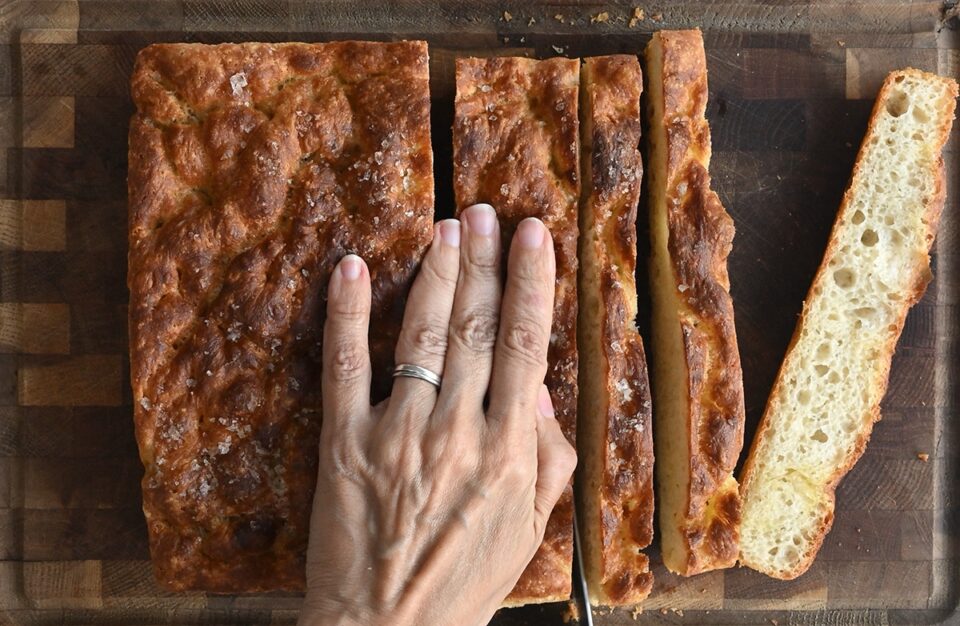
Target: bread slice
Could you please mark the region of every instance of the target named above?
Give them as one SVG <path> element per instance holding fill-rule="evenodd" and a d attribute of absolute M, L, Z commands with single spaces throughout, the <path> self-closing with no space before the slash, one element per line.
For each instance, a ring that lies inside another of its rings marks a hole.
<path fill-rule="evenodd" d="M 886 389 L 892 355 L 909 308 L 920 298 L 931 278 L 928 256 L 944 201 L 944 178 L 941 151 L 952 125 L 957 87 L 953 80 L 910 69 L 891 73 L 882 86 L 821 265 L 814 279 L 793 338 L 777 378 L 742 475 L 743 509 L 741 563 L 776 578 L 793 579 L 808 569 L 833 521 L 835 487 L 864 451 Z"/>
<path fill-rule="evenodd" d="M 742 447 L 744 415 L 742 378 L 726 264 L 734 233 L 733 222 L 710 187 L 708 169 L 711 151 L 709 127 L 704 116 L 707 98 L 707 75 L 702 36 L 699 30 L 656 32 L 646 50 L 650 125 L 649 185 L 651 240 L 651 286 L 653 302 L 653 378 L 654 430 L 662 556 L 667 569 L 685 576 L 733 565 L 737 558 L 740 502 L 733 471 Z"/>
<path fill-rule="evenodd" d="M 556 285 L 552 335 L 548 355 L 546 382 L 552 396 L 557 419 L 569 441 L 575 444 L 577 401 L 577 213 L 580 194 L 578 116 L 579 60 L 555 58 L 540 61 L 524 58 L 502 57 L 498 58 L 462 58 L 457 60 L 455 114 L 453 129 L 454 189 L 458 210 L 478 202 L 488 202 L 497 209 L 504 241 L 508 243 L 517 224 L 530 215 L 540 218 L 553 234 L 556 258 Z M 550 517 L 541 546 L 504 603 L 509 606 L 569 599 L 571 586 L 573 493 L 569 487 L 559 500 Z"/>
<path fill-rule="evenodd" d="M 585 59 L 581 69 L 581 145 L 582 191 L 580 211 L 578 348 L 579 352 L 578 473 L 576 484 L 581 543 L 586 576 L 592 603 L 609 606 L 638 604 L 649 594 L 653 581 L 648 558 L 642 551 L 651 543 L 653 531 L 653 451 L 650 395 L 644 347 L 634 322 L 637 314 L 636 267 L 636 219 L 643 168 L 639 151 L 642 74 L 635 55 L 616 55 Z"/>

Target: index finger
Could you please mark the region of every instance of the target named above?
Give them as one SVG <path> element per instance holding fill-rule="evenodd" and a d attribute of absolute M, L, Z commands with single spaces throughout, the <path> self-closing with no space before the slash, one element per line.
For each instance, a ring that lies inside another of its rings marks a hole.
<path fill-rule="evenodd" d="M 553 242 L 549 232 L 542 222 L 535 218 L 527 218 L 519 224 L 510 248 L 506 283 L 503 298 L 490 387 L 488 416 L 505 419 L 529 418 L 534 425 L 538 394 L 547 370 L 547 354 L 552 324 L 555 283 L 555 262 Z"/>

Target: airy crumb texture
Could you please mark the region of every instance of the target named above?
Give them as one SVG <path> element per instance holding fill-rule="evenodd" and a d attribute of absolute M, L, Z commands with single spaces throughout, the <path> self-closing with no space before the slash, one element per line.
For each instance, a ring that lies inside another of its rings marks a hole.
<path fill-rule="evenodd" d="M 732 474 L 742 447 L 744 418 L 742 378 L 726 264 L 734 233 L 733 222 L 710 187 L 710 130 L 704 115 L 707 101 L 707 68 L 700 30 L 656 32 L 646 50 L 650 117 L 650 177 L 651 271 L 654 355 L 653 390 L 661 546 L 665 565 L 672 571 L 686 576 L 733 565 L 737 559 L 740 506 L 737 483 Z"/>
<path fill-rule="evenodd" d="M 542 61 L 506 57 L 485 59 L 467 58 L 457 59 L 455 116 L 453 128 L 454 168 L 454 189 L 459 210 L 478 202 L 486 202 L 497 208 L 506 249 L 518 222 L 531 215 L 542 219 L 553 235 L 556 255 L 556 286 L 553 324 L 546 381 L 552 395 L 557 419 L 570 442 L 575 443 L 577 396 L 577 207 L 580 189 L 579 178 L 578 102 L 579 60 L 557 58 Z M 506 601 L 508 605 L 561 600 L 570 596 L 572 553 L 572 489 L 568 488 L 552 513 L 542 545 Z"/>
<path fill-rule="evenodd" d="M 879 406 L 886 389 L 892 355 L 909 308 L 920 298 L 931 278 L 928 256 L 945 196 L 941 151 L 951 128 L 958 86 L 952 80 L 910 69 L 889 74 L 881 90 L 821 265 L 809 291 L 801 317 L 777 379 L 743 473 L 743 521 L 741 533 L 741 563 L 771 576 L 788 579 L 801 575 L 810 566 L 833 520 L 835 486 L 862 454 L 875 421 L 880 417 Z"/>
<path fill-rule="evenodd" d="M 653 451 L 650 392 L 643 343 L 634 323 L 637 314 L 636 269 L 636 219 L 642 176 L 642 165 L 639 151 L 642 75 L 638 59 L 630 54 L 585 59 L 581 71 L 581 160 L 583 187 L 580 208 L 580 294 L 578 333 L 580 394 L 578 416 L 579 473 L 577 477 L 578 517 L 586 577 L 592 603 L 607 606 L 635 605 L 649 595 L 654 580 L 645 550 L 653 536 Z"/>
<path fill-rule="evenodd" d="M 131 81 L 135 110 L 129 134 L 129 261 L 131 373 L 138 443 L 145 470 L 142 487 L 156 577 L 165 588 L 233 592 L 303 589 L 308 525 L 316 473 L 320 414 L 319 377 L 325 290 L 332 266 L 348 251 L 366 259 L 373 281 L 372 355 L 378 379 L 386 382 L 407 288 L 432 231 L 433 187 L 430 139 L 427 47 L 424 42 L 380 43 L 341 42 L 329 44 L 153 45 L 139 53 Z"/>

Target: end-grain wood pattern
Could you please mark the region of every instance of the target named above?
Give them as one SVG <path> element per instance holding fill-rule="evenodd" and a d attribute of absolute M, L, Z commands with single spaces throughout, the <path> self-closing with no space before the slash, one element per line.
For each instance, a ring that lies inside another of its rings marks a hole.
<path fill-rule="evenodd" d="M 714 184 L 738 229 L 729 268 L 744 372 L 748 439 L 753 433 L 832 225 L 877 88 L 888 71 L 905 65 L 960 76 L 960 22 L 942 19 L 940 0 L 904 2 L 842 0 L 750 3 L 718 0 L 657 4 L 407 2 L 378 5 L 260 0 L 107 1 L 103 0 L 0 0 L 0 623 L 158 623 L 293 624 L 301 601 L 293 595 L 229 596 L 163 593 L 152 580 L 138 485 L 141 471 L 133 437 L 126 357 L 126 130 L 131 108 L 127 84 L 135 53 L 154 41 L 320 40 L 425 38 L 430 41 L 438 219 L 453 214 L 450 147 L 454 58 L 481 55 L 580 56 L 641 52 L 654 29 L 703 27 L 709 68 Z M 893 363 L 889 393 L 865 456 L 839 487 L 836 521 L 813 568 L 799 580 L 783 583 L 740 568 L 685 579 L 668 574 L 653 554 L 656 584 L 642 614 L 623 609 L 598 615 L 597 624 L 673 623 L 712 624 L 930 623 L 955 621 L 960 587 L 960 482 L 960 389 L 958 382 L 960 316 L 960 133 L 957 129 L 945 155 L 949 186 L 935 263 L 936 281 L 910 314 Z M 501 611 L 495 625 L 558 624 L 566 607 L 555 605 Z M 649 326 L 642 306 L 640 328 Z"/>

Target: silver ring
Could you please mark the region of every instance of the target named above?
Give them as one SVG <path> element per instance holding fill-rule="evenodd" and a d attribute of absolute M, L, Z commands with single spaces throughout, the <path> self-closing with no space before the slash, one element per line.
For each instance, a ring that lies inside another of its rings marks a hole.
<path fill-rule="evenodd" d="M 425 368 L 411 364 L 399 364 L 394 368 L 393 375 L 394 378 L 401 377 L 406 377 L 419 379 L 427 382 L 433 385 L 439 389 L 441 386 L 441 377 L 435 373 Z"/>

